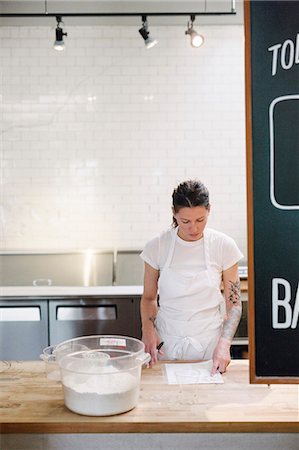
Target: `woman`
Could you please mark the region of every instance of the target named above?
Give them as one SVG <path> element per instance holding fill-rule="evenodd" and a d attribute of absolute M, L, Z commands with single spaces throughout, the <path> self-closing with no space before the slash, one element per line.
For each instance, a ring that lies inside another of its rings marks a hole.
<path fill-rule="evenodd" d="M 240 283 L 238 273 L 238 262 L 243 256 L 233 240 L 224 234 L 206 227 L 210 210 L 209 195 L 207 188 L 199 180 L 190 180 L 182 183 L 173 191 L 172 198 L 173 227 L 147 243 L 141 255 L 145 263 L 144 290 L 141 303 L 142 337 L 147 352 L 151 354 L 153 364 L 159 359 L 176 360 L 213 360 L 212 376 L 218 370 L 223 373 L 230 362 L 230 346 L 241 317 Z M 223 282 L 225 303 L 220 287 Z M 162 350 L 157 351 L 157 346 L 163 342 Z M 157 300 L 159 292 L 159 307 Z"/>

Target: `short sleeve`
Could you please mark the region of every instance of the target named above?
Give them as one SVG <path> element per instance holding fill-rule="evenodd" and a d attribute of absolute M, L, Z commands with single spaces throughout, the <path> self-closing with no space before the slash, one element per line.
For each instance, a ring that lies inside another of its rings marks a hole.
<path fill-rule="evenodd" d="M 222 270 L 226 270 L 228 269 L 238 262 L 244 256 L 233 239 L 227 236 L 226 236 L 223 242 L 222 249 Z"/>
<path fill-rule="evenodd" d="M 159 271 L 159 238 L 158 236 L 147 242 L 140 256 L 143 260 L 145 262 L 155 269 Z"/>

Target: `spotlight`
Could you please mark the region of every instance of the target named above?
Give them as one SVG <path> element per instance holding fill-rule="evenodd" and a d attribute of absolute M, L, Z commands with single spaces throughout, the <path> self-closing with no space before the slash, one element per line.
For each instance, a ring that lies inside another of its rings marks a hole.
<path fill-rule="evenodd" d="M 190 35 L 191 43 L 192 46 L 197 48 L 204 44 L 204 37 L 196 32 L 193 28 L 193 24 L 195 20 L 195 15 L 191 15 L 187 25 L 187 30 L 185 31 L 185 35 Z"/>
<path fill-rule="evenodd" d="M 65 48 L 65 44 L 63 38 L 63 36 L 67 36 L 67 33 L 64 33 L 62 27 L 61 29 L 60 25 L 62 22 L 61 18 L 60 16 L 56 16 L 57 26 L 55 31 L 56 33 L 56 39 L 54 43 L 53 48 L 58 51 L 63 51 Z"/>
<path fill-rule="evenodd" d="M 142 28 L 139 29 L 139 32 L 142 37 L 144 40 L 144 41 L 146 48 L 150 48 L 156 45 L 158 42 L 157 40 L 150 36 L 150 32 L 148 30 L 148 25 L 147 18 L 146 16 L 142 16 Z"/>

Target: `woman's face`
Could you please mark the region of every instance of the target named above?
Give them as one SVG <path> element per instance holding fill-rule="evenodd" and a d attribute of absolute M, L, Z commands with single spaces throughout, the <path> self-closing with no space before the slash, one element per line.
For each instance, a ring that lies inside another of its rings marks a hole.
<path fill-rule="evenodd" d="M 176 213 L 173 214 L 178 224 L 178 236 L 182 239 L 188 241 L 195 241 L 199 239 L 203 236 L 203 232 L 207 222 L 208 216 L 210 211 L 210 207 L 200 206 L 194 207 L 183 207 Z"/>

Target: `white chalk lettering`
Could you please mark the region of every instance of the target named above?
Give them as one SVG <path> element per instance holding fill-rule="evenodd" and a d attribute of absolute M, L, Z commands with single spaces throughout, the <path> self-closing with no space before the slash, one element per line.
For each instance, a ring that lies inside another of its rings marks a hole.
<path fill-rule="evenodd" d="M 288 281 L 281 278 L 274 278 L 272 281 L 272 325 L 274 329 L 283 329 L 291 327 L 292 315 L 292 311 L 290 303 L 291 297 L 291 287 Z M 285 312 L 285 318 L 284 322 L 279 322 L 279 308 L 284 308 Z M 284 298 L 279 299 L 279 285 L 284 287 Z"/>
<path fill-rule="evenodd" d="M 296 328 L 298 324 L 299 314 L 299 281 L 297 287 L 297 292 L 295 302 L 293 314 L 292 325 L 291 323 L 291 328 L 294 329 Z"/>
<path fill-rule="evenodd" d="M 273 51 L 272 60 L 272 76 L 274 76 L 276 74 L 277 70 L 278 52 L 279 48 L 283 45 L 281 44 L 277 44 L 273 46 L 268 48 L 268 51 Z"/>
<path fill-rule="evenodd" d="M 289 40 L 286 40 L 283 44 L 281 50 L 281 65 L 285 70 L 289 69 L 293 66 L 294 62 L 294 56 L 295 50 L 293 41 Z M 289 55 L 288 58 L 288 63 L 287 60 L 287 54 Z"/>
<path fill-rule="evenodd" d="M 269 47 L 268 51 L 272 52 L 272 76 L 276 75 L 279 61 L 281 66 L 284 70 L 288 70 L 292 68 L 294 64 L 299 64 L 299 32 L 296 37 L 295 42 L 291 39 L 286 39 L 283 43 L 279 43 Z"/>
<path fill-rule="evenodd" d="M 296 45 L 295 60 L 295 64 L 299 64 L 299 34 L 298 32 L 296 39 Z"/>
<path fill-rule="evenodd" d="M 293 313 L 292 311 L 292 307 L 290 303 L 292 298 L 291 291 L 291 287 L 290 283 L 286 280 L 282 278 L 274 278 L 272 281 L 272 327 L 276 329 L 283 329 L 290 328 L 294 329 L 298 326 L 299 314 L 299 281 L 297 286 Z M 279 321 L 279 308 L 284 308 L 284 321 Z"/>

